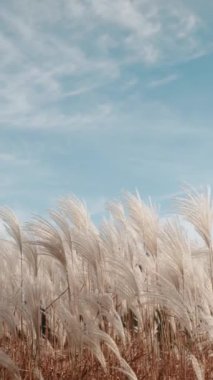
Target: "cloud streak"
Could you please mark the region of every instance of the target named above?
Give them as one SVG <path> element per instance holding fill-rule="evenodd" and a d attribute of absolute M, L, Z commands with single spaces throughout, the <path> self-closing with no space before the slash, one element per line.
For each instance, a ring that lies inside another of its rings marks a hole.
<path fill-rule="evenodd" d="M 148 84 L 148 87 L 153 88 L 164 86 L 179 79 L 179 75 L 177 74 L 172 74 L 168 75 L 164 77 L 159 79 L 153 80 Z"/>

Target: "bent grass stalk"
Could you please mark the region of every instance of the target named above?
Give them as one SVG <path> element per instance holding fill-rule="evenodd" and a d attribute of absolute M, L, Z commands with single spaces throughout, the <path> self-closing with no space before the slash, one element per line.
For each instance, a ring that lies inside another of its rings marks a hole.
<path fill-rule="evenodd" d="M 50 213 L 51 222 L 40 218 L 30 224 L 24 232 L 13 214 L 5 211 L 0 215 L 17 246 L 13 253 L 9 241 L 1 245 L 0 285 L 1 289 L 0 310 L 0 344 L 3 349 L 0 353 L 0 378 L 6 380 L 10 377 L 28 380 L 38 379 L 67 380 L 128 379 L 167 380 L 176 379 L 199 380 L 210 379 L 213 372 L 213 300 L 212 239 L 211 235 L 212 223 L 212 205 L 209 194 L 191 192 L 179 202 L 180 212 L 195 228 L 202 240 L 201 245 L 193 242 L 189 236 L 187 241 L 180 225 L 181 221 L 169 221 L 168 226 L 161 222 L 151 204 L 146 204 L 137 196 L 128 196 L 122 204 L 111 204 L 111 219 L 98 229 L 93 225 L 83 204 L 75 198 L 60 202 L 59 210 Z M 45 313 L 45 335 L 41 329 L 42 312 Z M 14 333 L 13 325 L 18 329 L 21 324 L 21 334 Z M 17 297 L 17 286 L 21 292 L 20 305 Z M 17 306 L 21 313 L 12 313 Z M 194 246 L 199 254 L 193 255 Z M 70 236 L 74 236 L 74 246 Z M 31 348 L 35 346 L 35 355 Z M 42 311 L 40 306 L 42 299 Z"/>

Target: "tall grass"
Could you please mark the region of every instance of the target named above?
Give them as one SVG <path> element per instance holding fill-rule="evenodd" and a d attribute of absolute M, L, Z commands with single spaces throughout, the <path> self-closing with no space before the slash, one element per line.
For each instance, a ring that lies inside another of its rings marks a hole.
<path fill-rule="evenodd" d="M 86 206 L 74 197 L 60 201 L 57 210 L 50 211 L 48 219 L 36 218 L 22 227 L 10 209 L 1 209 L 0 216 L 6 228 L 8 238 L 0 240 L 0 343 L 0 379 L 6 379 L 116 379 L 213 379 L 212 343 L 213 333 L 213 296 L 212 235 L 213 209 L 210 190 L 198 192 L 189 189 L 181 199 L 176 199 L 176 216 L 161 219 L 153 205 L 142 201 L 138 195 L 128 194 L 122 203 L 111 202 L 107 206 L 110 216 L 97 228 L 90 218 Z M 194 227 L 193 239 L 189 234 L 184 219 Z"/>

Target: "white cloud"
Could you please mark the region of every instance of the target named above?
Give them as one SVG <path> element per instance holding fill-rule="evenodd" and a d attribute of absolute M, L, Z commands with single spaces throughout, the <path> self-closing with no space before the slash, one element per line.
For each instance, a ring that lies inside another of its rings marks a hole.
<path fill-rule="evenodd" d="M 122 88 L 125 90 L 128 89 L 135 87 L 138 83 L 139 81 L 136 77 L 134 78 L 135 77 L 131 78 L 132 79 L 126 81 L 123 86 Z"/>
<path fill-rule="evenodd" d="M 185 5 L 183 1 L 169 3 L 164 0 L 154 0 L 149 2 L 144 0 L 115 0 L 111 2 L 107 0 L 80 0 L 64 1 L 60 4 L 55 0 L 46 0 L 38 2 L 24 0 L 18 4 L 15 0 L 10 0 L 1 7 L 0 21 L 1 25 L 0 36 L 0 52 L 1 56 L 0 69 L 0 127 L 35 128 L 49 128 L 59 125 L 63 128 L 77 122 L 82 126 L 82 119 L 91 119 L 91 112 L 94 120 L 100 120 L 100 110 L 103 102 L 97 97 L 97 113 L 86 110 L 83 103 L 81 112 L 74 110 L 66 113 L 59 103 L 64 98 L 74 98 L 84 94 L 95 93 L 98 89 L 118 79 L 123 73 L 123 67 L 136 63 L 141 63 L 147 65 L 159 64 L 190 59 L 205 54 L 208 49 L 208 42 L 197 36 L 197 32 L 202 30 L 203 24 L 194 11 Z M 168 83 L 175 78 L 171 76 L 153 82 L 152 87 Z"/>
<path fill-rule="evenodd" d="M 159 32 L 161 27 L 159 22 L 153 23 L 149 18 L 149 12 L 143 13 L 138 5 L 138 2 L 131 1 L 127 0 L 118 0 L 109 3 L 107 0 L 92 0 L 92 4 L 93 10 L 97 16 L 102 18 L 103 20 L 125 29 L 131 32 L 135 33 L 142 38 L 145 37 L 150 37 L 154 35 Z"/>
<path fill-rule="evenodd" d="M 79 112 L 72 115 L 68 114 L 64 114 L 59 110 L 58 112 L 46 110 L 37 114 L 30 115 L 14 118 L 14 121 L 8 114 L 8 119 L 5 118 L 4 120 L 0 118 L 0 124 L 4 122 L 4 124 L 8 123 L 14 128 L 22 129 L 24 128 L 30 130 L 30 129 L 41 130 L 45 129 L 62 131 L 71 130 L 69 131 L 80 130 L 86 128 L 95 129 L 97 124 L 102 124 L 109 119 L 113 109 L 112 105 L 108 103 L 99 104 L 95 110 L 91 110 L 87 112 L 81 113 Z"/>
<path fill-rule="evenodd" d="M 165 77 L 154 80 L 153 80 L 148 84 L 148 88 L 149 87 L 153 88 L 163 86 L 175 81 L 179 79 L 179 75 L 177 74 L 172 74 L 165 76 Z"/>
<path fill-rule="evenodd" d="M 22 165 L 20 166 L 31 164 L 33 164 L 31 163 L 36 161 L 34 160 L 30 160 L 30 159 L 15 155 L 16 154 L 8 153 L 0 153 L 0 164 L 5 164 L 7 165 L 18 166 Z"/>

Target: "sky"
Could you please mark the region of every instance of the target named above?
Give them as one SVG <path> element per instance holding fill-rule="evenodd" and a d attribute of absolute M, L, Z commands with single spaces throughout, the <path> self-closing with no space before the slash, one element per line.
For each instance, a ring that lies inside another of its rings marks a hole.
<path fill-rule="evenodd" d="M 139 191 L 142 198 L 150 197 L 166 211 L 172 196 L 179 192 L 183 182 L 196 186 L 213 184 L 212 168 L 213 156 L 213 109 L 212 105 L 213 91 L 213 23 L 213 2 L 205 0 L 112 0 L 0 0 L 0 205 L 10 207 L 23 219 L 28 218 L 33 214 L 43 214 L 47 209 L 55 207 L 59 198 L 73 194 L 86 202 L 93 217 L 97 220 L 103 213 L 105 203 L 109 200 L 122 198 L 125 191 Z"/>

